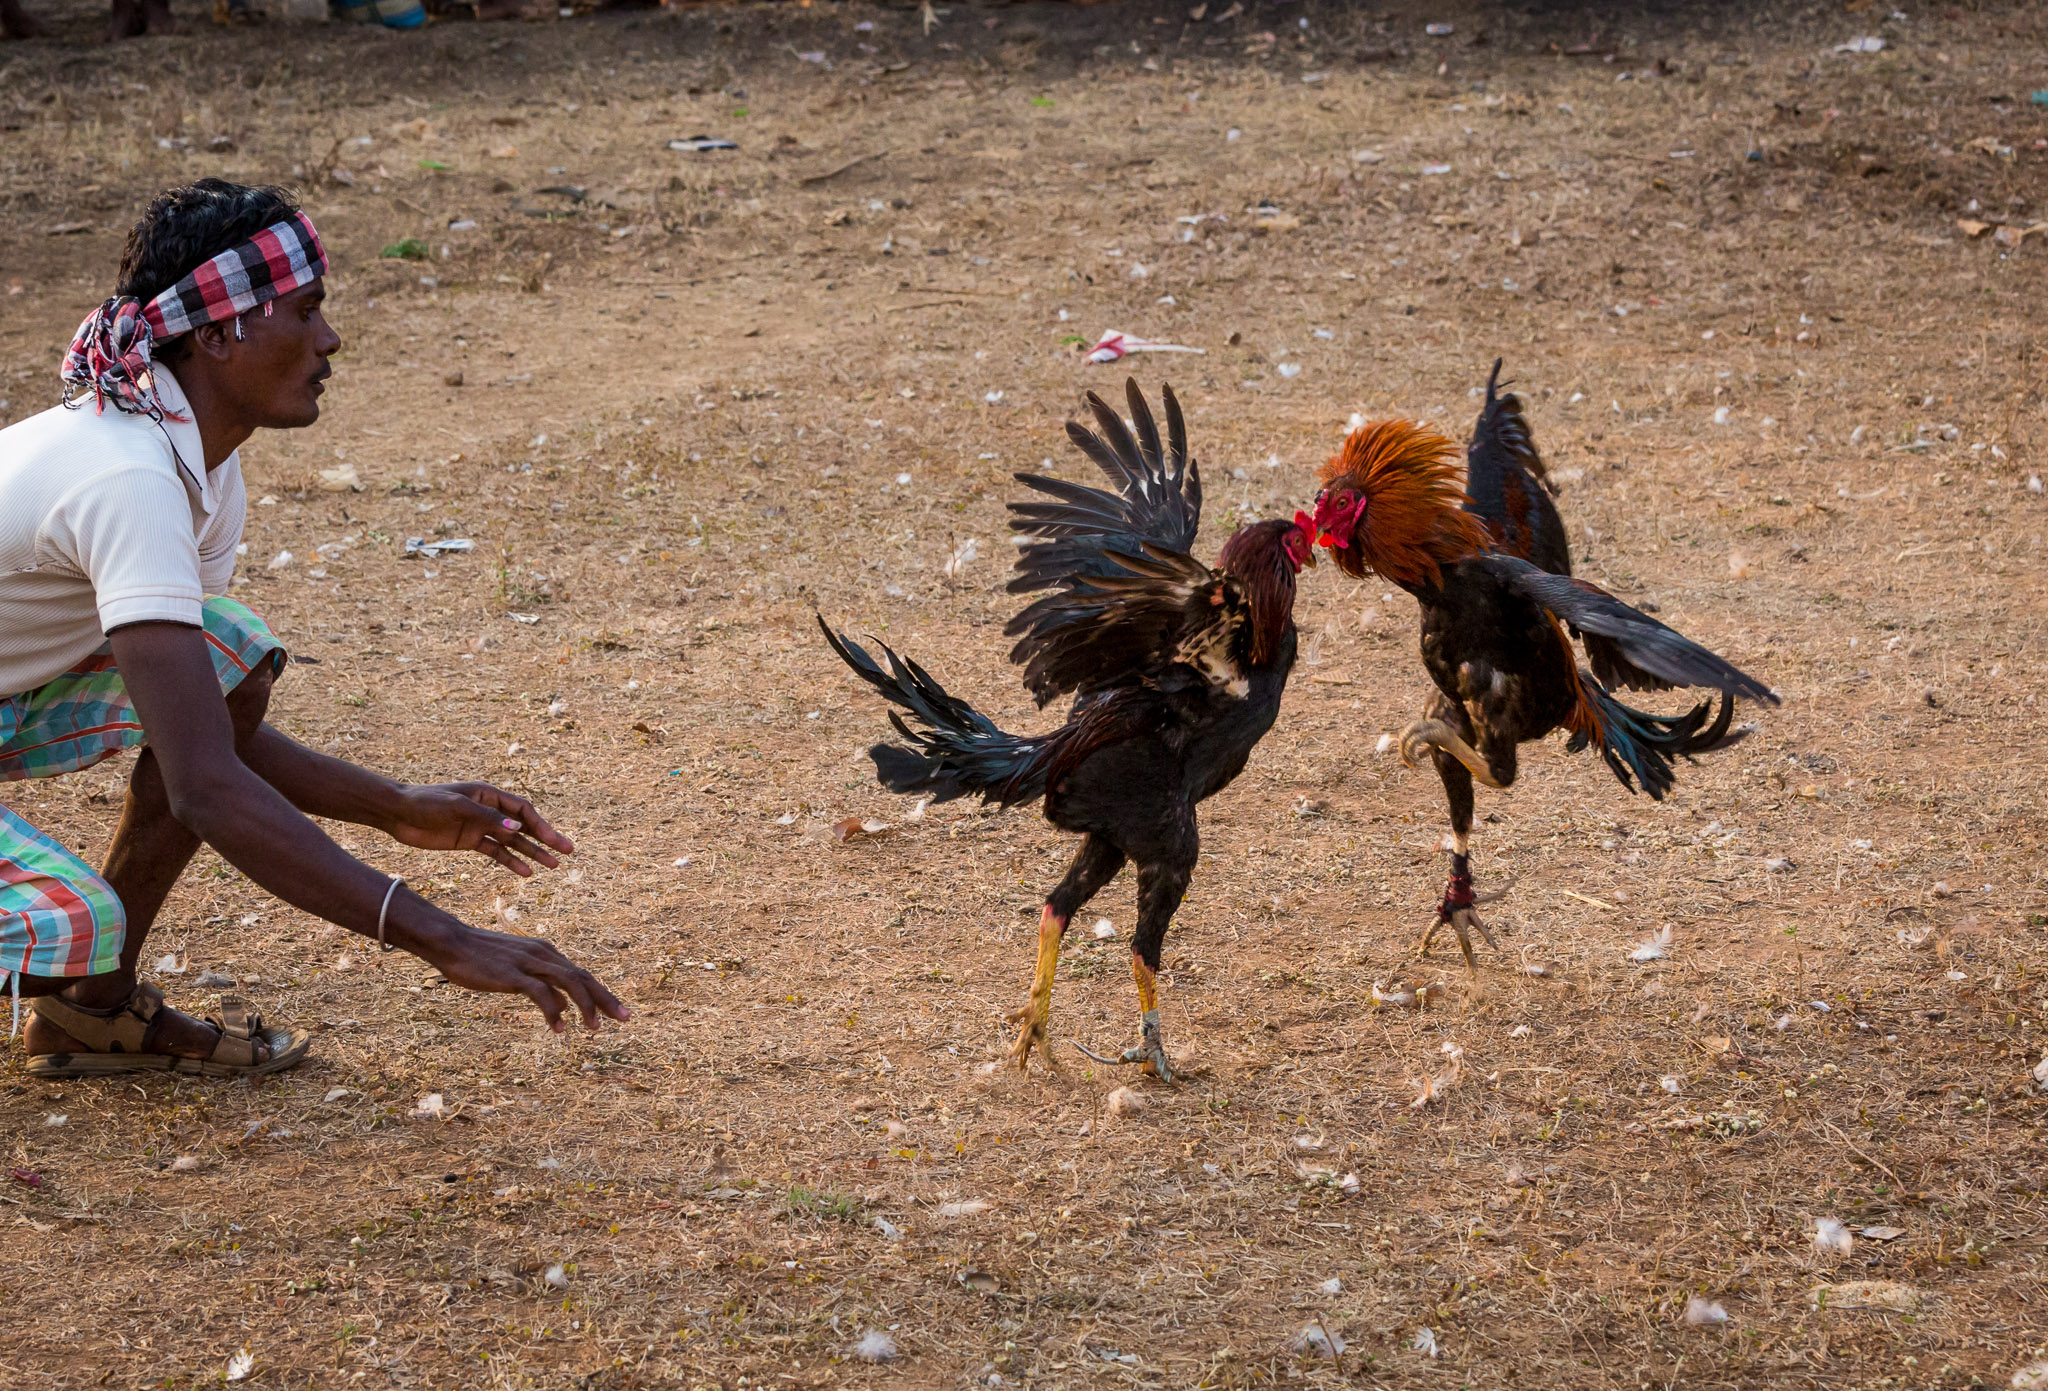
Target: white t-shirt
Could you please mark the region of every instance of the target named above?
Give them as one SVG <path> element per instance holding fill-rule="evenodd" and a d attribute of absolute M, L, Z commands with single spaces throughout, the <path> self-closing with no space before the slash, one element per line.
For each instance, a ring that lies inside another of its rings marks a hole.
<path fill-rule="evenodd" d="M 148 620 L 201 626 L 203 599 L 229 587 L 245 520 L 246 502 L 238 452 L 208 473 L 198 430 L 177 380 L 159 363 L 153 373 L 167 417 L 162 424 L 112 407 L 97 413 L 90 399 L 74 409 L 60 405 L 0 431 L 0 695 L 26 693 L 61 674 L 97 649 L 114 627 Z"/>

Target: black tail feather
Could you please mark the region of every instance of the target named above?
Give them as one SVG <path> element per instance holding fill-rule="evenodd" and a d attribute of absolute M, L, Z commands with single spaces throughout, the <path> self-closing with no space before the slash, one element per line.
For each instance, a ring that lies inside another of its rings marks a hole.
<path fill-rule="evenodd" d="M 1493 469 L 1517 465 L 1532 475 L 1549 492 L 1555 496 L 1558 491 L 1536 446 L 1519 397 L 1510 392 L 1502 395 L 1502 388 L 1510 384 L 1500 382 L 1502 359 L 1497 358 L 1487 382 L 1485 403 L 1467 453 L 1478 464 L 1477 455 L 1494 450 L 1494 458 L 1488 461 Z"/>
<path fill-rule="evenodd" d="M 1048 772 L 1057 753 L 1054 741 L 1009 735 L 965 701 L 951 695 L 918 664 L 877 643 L 889 665 L 886 671 L 857 643 L 830 628 L 820 616 L 819 625 L 832 649 L 856 674 L 916 720 L 917 728 L 892 709 L 889 720 L 910 747 L 880 743 L 869 749 L 881 784 L 894 793 L 929 795 L 939 803 L 972 794 L 1005 807 L 1033 802 L 1044 795 Z"/>
<path fill-rule="evenodd" d="M 1581 670 L 1578 677 L 1584 693 L 1598 711 L 1602 758 L 1619 781 L 1633 792 L 1638 786 L 1654 800 L 1662 800 L 1674 785 L 1673 760 L 1732 745 L 1747 736 L 1747 730 L 1729 733 L 1734 698 L 1723 692 L 1718 715 L 1710 726 L 1707 720 L 1715 702 L 1703 701 L 1681 716 L 1664 716 L 1638 710 L 1617 700 L 1590 673 Z M 1567 752 L 1580 752 L 1594 740 L 1590 730 L 1576 729 L 1567 743 Z"/>

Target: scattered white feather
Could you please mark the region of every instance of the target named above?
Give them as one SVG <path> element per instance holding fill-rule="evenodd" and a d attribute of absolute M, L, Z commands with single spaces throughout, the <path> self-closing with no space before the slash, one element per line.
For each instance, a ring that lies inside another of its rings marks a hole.
<path fill-rule="evenodd" d="M 1816 1255 L 1831 1255 L 1848 1256 L 1853 1252 L 1854 1237 L 1848 1228 L 1838 1220 L 1831 1218 L 1821 1218 L 1816 1221 L 1812 1244 Z"/>
<path fill-rule="evenodd" d="M 187 1155 L 177 1157 L 169 1167 L 173 1172 L 193 1172 L 204 1168 L 205 1161 L 197 1156 Z"/>
<path fill-rule="evenodd" d="M 876 1230 L 885 1240 L 894 1241 L 900 1240 L 903 1235 L 903 1229 L 884 1218 L 878 1216 L 873 1219 L 873 1224 Z"/>
<path fill-rule="evenodd" d="M 1347 1350 L 1347 1344 L 1341 1336 L 1329 1330 L 1320 1320 L 1303 1327 L 1290 1342 L 1295 1352 L 1317 1355 L 1334 1359 Z"/>
<path fill-rule="evenodd" d="M 1440 1349 L 1437 1338 L 1432 1329 L 1426 1327 L 1419 1330 L 1410 1344 L 1412 1348 L 1432 1358 L 1440 1357 Z"/>
<path fill-rule="evenodd" d="M 246 1379 L 253 1370 L 255 1360 L 245 1345 L 229 1358 L 224 1379 L 229 1382 L 237 1382 Z"/>
<path fill-rule="evenodd" d="M 1106 1108 L 1110 1114 L 1119 1116 L 1134 1115 L 1146 1109 L 1149 1103 L 1143 1096 L 1126 1086 L 1120 1086 L 1111 1092 L 1106 1099 Z"/>
<path fill-rule="evenodd" d="M 550 702 L 546 709 L 547 715 L 551 718 L 560 718 L 569 710 L 566 700 L 558 697 Z"/>
<path fill-rule="evenodd" d="M 2044 1053 L 2043 1057 L 2036 1065 L 2032 1071 L 2032 1075 L 2037 1085 L 2044 1091 L 2048 1091 L 2048 1053 Z"/>
<path fill-rule="evenodd" d="M 337 1086 L 328 1090 L 323 1097 L 323 1104 L 330 1104 L 351 1094 L 351 1088 Z"/>
<path fill-rule="evenodd" d="M 565 1289 L 569 1283 L 567 1274 L 564 1264 L 558 1263 L 547 1269 L 543 1278 L 547 1287 L 551 1289 Z"/>
<path fill-rule="evenodd" d="M 158 974 L 167 975 L 184 975 L 189 968 L 189 956 L 182 959 L 175 954 L 167 954 L 158 960 L 155 969 Z"/>
<path fill-rule="evenodd" d="M 1383 733 L 1375 744 L 1375 752 L 1383 756 L 1395 747 L 1396 739 L 1392 734 Z"/>
<path fill-rule="evenodd" d="M 1115 936 L 1115 931 L 1112 921 L 1106 918 L 1099 918 L 1092 927 L 1092 936 L 1098 940 L 1105 940 Z"/>
<path fill-rule="evenodd" d="M 439 1119 L 443 1117 L 446 1108 L 442 1094 L 432 1093 L 423 1097 L 409 1113 L 411 1119 Z"/>
<path fill-rule="evenodd" d="M 852 1345 L 849 1352 L 856 1360 L 872 1363 L 880 1363 L 898 1358 L 900 1353 L 897 1343 L 886 1331 L 871 1329 Z"/>
<path fill-rule="evenodd" d="M 1532 1031 L 1528 1024 L 1520 1024 L 1510 1031 L 1509 1035 L 1510 1039 L 1519 1039 L 1529 1037 Z"/>
<path fill-rule="evenodd" d="M 1684 1322 L 1693 1326 L 1719 1326 L 1727 1323 L 1731 1317 L 1720 1303 L 1696 1295 L 1690 1298 L 1684 1312 Z"/>
<path fill-rule="evenodd" d="M 976 1215 L 990 1209 L 992 1203 L 982 1199 L 969 1199 L 944 1203 L 935 1208 L 936 1215 L 942 1218 L 953 1218 Z"/>
<path fill-rule="evenodd" d="M 1629 953 L 1629 960 L 1639 963 L 1645 963 L 1666 958 L 1669 954 L 1672 942 L 1672 928 L 1668 925 L 1660 928 L 1649 938 Z"/>
<path fill-rule="evenodd" d="M 2010 1382 L 2013 1391 L 2048 1391 L 2048 1360 L 2043 1360 L 2028 1365 L 2015 1371 Z"/>
<path fill-rule="evenodd" d="M 51 1113 L 46 1116 L 45 1124 L 46 1128 L 64 1127 L 68 1122 L 68 1115 Z"/>
<path fill-rule="evenodd" d="M 1790 859 L 1773 857 L 1765 859 L 1764 866 L 1767 873 L 1790 873 L 1794 867 Z"/>
<path fill-rule="evenodd" d="M 1660 1078 L 1660 1088 L 1667 1093 L 1675 1095 L 1681 1090 L 1682 1080 L 1677 1074 L 1666 1074 Z"/>
<path fill-rule="evenodd" d="M 1318 1287 L 1321 1294 L 1332 1296 L 1342 1293 L 1343 1285 L 1340 1277 L 1333 1277 L 1322 1282 Z"/>

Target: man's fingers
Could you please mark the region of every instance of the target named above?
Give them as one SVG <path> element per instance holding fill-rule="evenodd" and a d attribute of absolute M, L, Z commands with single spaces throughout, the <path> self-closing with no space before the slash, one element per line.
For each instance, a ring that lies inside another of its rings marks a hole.
<path fill-rule="evenodd" d="M 492 839 L 506 846 L 519 854 L 550 868 L 558 867 L 560 861 L 545 848 L 532 842 L 525 837 L 507 832 L 493 833 Z"/>
<path fill-rule="evenodd" d="M 490 785 L 477 785 L 471 795 L 480 800 L 488 800 L 532 835 L 543 841 L 556 850 L 566 853 L 574 853 L 573 843 L 554 828 L 528 800 Z"/>
<path fill-rule="evenodd" d="M 520 859 L 505 846 L 493 841 L 485 840 L 476 847 L 477 853 L 493 860 L 521 877 L 531 878 L 533 871 L 530 866 Z"/>
<path fill-rule="evenodd" d="M 563 1031 L 561 998 L 549 984 L 539 977 L 529 974 L 522 981 L 520 989 L 543 1013 L 551 1030 L 559 1033 Z"/>
<path fill-rule="evenodd" d="M 630 1011 L 591 974 L 554 952 L 554 959 L 547 964 L 552 968 L 550 981 L 568 994 L 581 1013 L 586 1028 L 595 1031 L 600 1013 L 622 1022 L 629 1017 Z"/>

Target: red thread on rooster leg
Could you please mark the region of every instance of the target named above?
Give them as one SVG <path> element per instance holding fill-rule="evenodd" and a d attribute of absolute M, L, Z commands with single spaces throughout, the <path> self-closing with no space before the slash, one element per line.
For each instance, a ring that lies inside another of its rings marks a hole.
<path fill-rule="evenodd" d="M 1439 917 L 1447 922 L 1455 912 L 1472 909 L 1476 901 L 1469 866 L 1469 856 L 1455 853 L 1452 857 L 1452 872 L 1446 886 L 1443 900 L 1439 908 Z"/>

